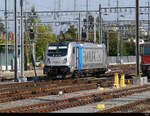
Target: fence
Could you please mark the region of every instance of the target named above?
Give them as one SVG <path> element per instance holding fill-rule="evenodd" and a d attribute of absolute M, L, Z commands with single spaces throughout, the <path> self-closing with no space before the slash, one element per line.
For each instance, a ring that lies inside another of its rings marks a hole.
<path fill-rule="evenodd" d="M 109 56 L 108 59 L 108 63 L 109 65 L 122 64 L 136 64 L 136 56 Z M 141 58 L 140 56 L 140 60 L 141 62 Z"/>

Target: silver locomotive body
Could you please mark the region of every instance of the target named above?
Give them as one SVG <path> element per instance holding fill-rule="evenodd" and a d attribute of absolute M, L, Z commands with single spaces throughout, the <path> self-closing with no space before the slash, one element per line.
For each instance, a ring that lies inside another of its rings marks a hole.
<path fill-rule="evenodd" d="M 93 74 L 98 73 L 105 73 L 105 72 L 107 69 L 106 59 L 107 55 L 106 54 L 106 50 L 105 45 L 96 44 L 90 43 L 86 43 L 68 42 L 60 42 L 56 43 L 49 43 L 46 48 L 45 59 L 44 74 L 47 74 L 48 76 L 55 75 L 62 75 L 73 74 L 71 75 L 80 74 L 85 74 L 89 73 Z"/>

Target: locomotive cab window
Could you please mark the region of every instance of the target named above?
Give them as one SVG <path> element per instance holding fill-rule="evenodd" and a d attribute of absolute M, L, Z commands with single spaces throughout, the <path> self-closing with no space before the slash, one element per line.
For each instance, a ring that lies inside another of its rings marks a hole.
<path fill-rule="evenodd" d="M 48 49 L 48 53 L 47 54 L 48 56 L 57 57 L 66 56 L 67 54 L 68 49 L 68 45 L 60 44 L 49 44 Z"/>

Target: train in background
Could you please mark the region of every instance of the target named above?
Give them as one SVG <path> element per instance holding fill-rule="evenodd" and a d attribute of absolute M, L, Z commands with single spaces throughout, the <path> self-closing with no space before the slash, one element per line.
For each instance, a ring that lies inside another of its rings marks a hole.
<path fill-rule="evenodd" d="M 90 74 L 96 75 L 103 74 L 107 71 L 107 63 L 106 61 L 107 57 L 106 46 L 103 44 L 98 44 L 86 42 L 69 42 L 65 41 L 67 42 L 60 42 L 48 43 L 45 53 L 44 60 L 45 65 L 43 70 L 44 74 L 47 74 L 47 77 L 52 78 L 50 77 L 55 77 L 58 75 L 62 75 L 62 79 L 66 77 L 66 75 L 70 75 L 73 77 Z"/>
<path fill-rule="evenodd" d="M 143 75 L 145 75 L 149 77 L 150 77 L 150 41 L 144 41 L 144 42 L 140 44 L 141 56 L 141 68 Z"/>

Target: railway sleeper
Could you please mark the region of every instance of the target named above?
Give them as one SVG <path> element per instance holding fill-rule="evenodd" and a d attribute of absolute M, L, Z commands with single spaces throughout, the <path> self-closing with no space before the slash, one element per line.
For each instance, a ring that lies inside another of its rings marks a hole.
<path fill-rule="evenodd" d="M 109 96 L 107 99 L 110 97 L 111 98 L 113 96 Z M 100 95 L 101 94 L 98 94 L 94 96 Z M 95 100 L 93 99 L 92 101 L 91 99 L 91 102 Z M 89 103 L 90 101 L 88 100 L 87 102 Z M 150 90 L 148 89 L 143 89 L 146 90 Z M 79 97 L 82 98 L 86 98 L 84 97 Z M 141 92 L 143 91 L 142 89 Z M 141 91 L 136 91 L 139 92 Z M 105 98 L 106 100 L 106 95 Z M 132 93 L 134 93 L 133 91 Z M 132 89 L 133 89 L 133 88 L 132 87 Z M 136 89 L 137 89 L 137 88 L 136 87 Z M 126 91 L 125 90 L 125 92 L 126 92 Z M 87 97 L 87 96 L 86 95 L 86 97 Z M 104 98 L 103 97 L 103 99 L 104 99 Z"/>
<path fill-rule="evenodd" d="M 94 101 L 94 99 L 90 100 L 92 101 L 88 100 L 87 101 L 86 103 L 89 103 Z M 80 102 L 81 102 L 81 101 L 80 100 Z"/>

